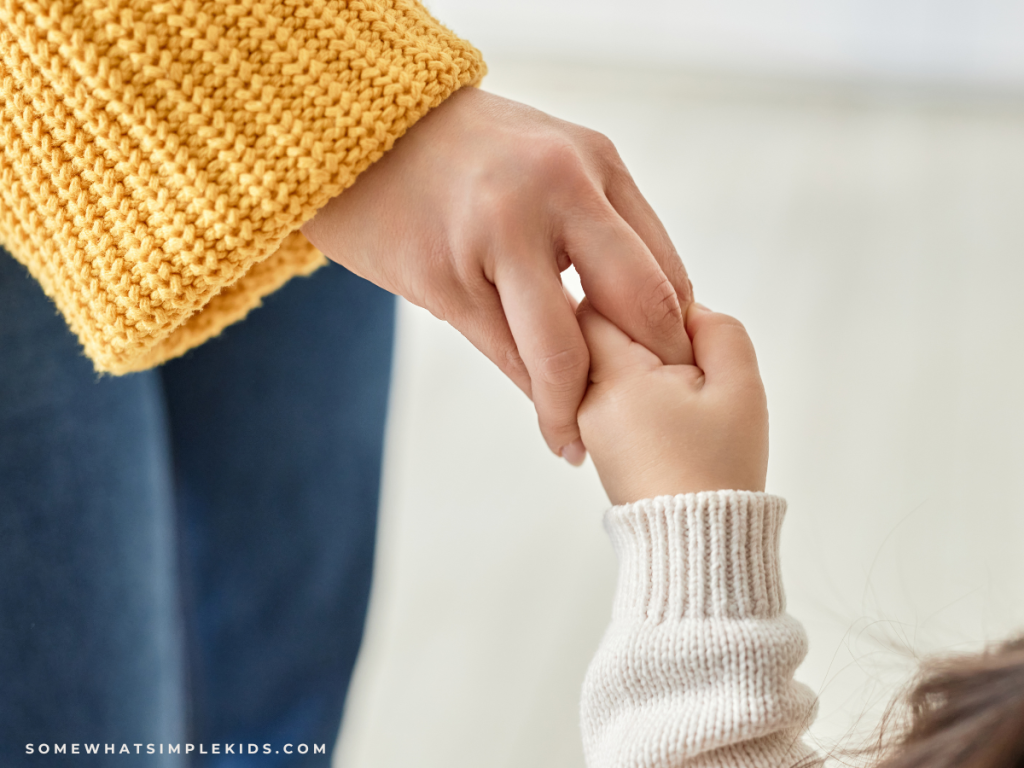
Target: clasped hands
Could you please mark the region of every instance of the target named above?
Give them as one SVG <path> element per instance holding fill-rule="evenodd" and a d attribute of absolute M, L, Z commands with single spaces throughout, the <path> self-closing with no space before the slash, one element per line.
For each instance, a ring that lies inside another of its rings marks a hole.
<path fill-rule="evenodd" d="M 637 188 L 610 141 L 599 134 L 473 87 L 455 93 L 419 121 L 345 192 L 333 199 L 301 228 L 308 239 L 332 260 L 452 324 L 534 401 L 542 434 L 550 449 L 575 464 L 582 463 L 586 444 L 614 504 L 658 494 L 725 488 L 763 490 L 767 452 L 767 416 L 752 346 L 738 322 L 694 307 L 687 273 L 661 222 Z M 574 264 L 587 298 L 576 311 L 563 292 L 560 272 Z M 719 377 L 704 369 L 700 355 L 703 347 Z M 738 443 L 764 443 L 763 449 L 736 451 Z M 714 432 L 722 445 L 709 452 Z"/>

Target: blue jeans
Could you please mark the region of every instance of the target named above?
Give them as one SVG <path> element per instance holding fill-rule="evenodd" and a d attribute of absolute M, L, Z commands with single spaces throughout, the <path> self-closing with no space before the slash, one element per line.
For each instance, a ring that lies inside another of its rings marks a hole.
<path fill-rule="evenodd" d="M 123 377 L 97 376 L 55 309 L 23 267 L 0 250 L 0 765 L 328 766 L 364 624 L 371 577 L 394 319 L 394 297 L 334 265 L 286 285 L 246 319 L 196 350 L 158 369 Z M 191 743 L 197 747 L 190 755 L 147 753 L 148 749 Z M 70 752 L 77 743 L 79 756 L 53 755 L 54 745 Z M 96 743 L 100 754 L 86 757 L 85 747 Z"/>

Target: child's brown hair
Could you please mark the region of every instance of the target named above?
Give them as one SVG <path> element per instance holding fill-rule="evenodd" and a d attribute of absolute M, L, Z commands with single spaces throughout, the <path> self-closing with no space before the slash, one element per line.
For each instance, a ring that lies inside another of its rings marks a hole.
<path fill-rule="evenodd" d="M 978 655 L 947 658 L 926 663 L 900 707 L 890 709 L 876 753 L 883 756 L 877 768 L 1024 768 L 1024 637 Z M 893 740 L 886 739 L 884 734 L 893 732 L 895 725 L 897 734 Z"/>

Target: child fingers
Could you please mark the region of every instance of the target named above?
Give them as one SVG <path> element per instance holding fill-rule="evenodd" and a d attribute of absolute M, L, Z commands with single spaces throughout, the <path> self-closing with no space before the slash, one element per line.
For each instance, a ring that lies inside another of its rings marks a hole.
<path fill-rule="evenodd" d="M 576 317 L 590 352 L 592 371 L 598 364 L 606 367 L 614 362 L 615 358 L 625 352 L 631 339 L 622 331 L 593 307 L 589 299 L 585 297 L 576 308 Z"/>
<path fill-rule="evenodd" d="M 694 303 L 689 306 L 686 317 L 686 327 L 692 341 L 696 365 L 704 372 L 708 384 L 725 383 L 747 384 L 755 381 L 760 385 L 760 376 L 754 346 L 744 326 L 736 319 L 728 315 L 714 312 L 700 304 Z"/>
<path fill-rule="evenodd" d="M 661 366 L 660 361 L 655 354 L 634 341 L 623 331 L 597 310 L 586 297 L 580 303 L 576 311 L 577 319 L 590 353 L 590 380 L 595 383 L 615 377 L 632 369 L 645 369 Z"/>

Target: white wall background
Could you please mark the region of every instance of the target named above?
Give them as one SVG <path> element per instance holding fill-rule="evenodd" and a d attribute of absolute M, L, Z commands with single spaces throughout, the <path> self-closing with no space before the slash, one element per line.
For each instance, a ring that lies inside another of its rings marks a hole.
<path fill-rule="evenodd" d="M 704 303 L 742 318 L 756 341 L 773 418 L 769 488 L 791 501 L 782 545 L 791 612 L 806 624 L 812 648 L 798 676 L 821 694 L 821 712 L 813 734 L 825 747 L 858 728 L 865 730 L 913 664 L 913 654 L 977 647 L 1024 624 L 1024 301 L 1024 99 L 1013 95 L 1024 80 L 1022 2 L 632 2 L 626 12 L 613 3 L 435 0 L 440 16 L 491 54 L 488 88 L 609 134 L 674 238 Z M 575 471 L 546 452 L 526 399 L 455 331 L 406 304 L 401 313 L 386 463 L 378 568 L 370 624 L 336 758 L 339 766 L 364 768 L 580 768 L 576 705 L 580 680 L 608 616 L 616 565 L 599 523 L 606 501 L 591 465 Z M 619 38 L 634 41 L 622 58 L 596 55 Z"/>
<path fill-rule="evenodd" d="M 508 3 L 490 0 L 430 0 L 427 4 L 436 15 L 492 56 L 600 62 L 611 66 L 685 66 L 730 71 L 821 78 L 895 80 L 933 84 L 1020 88 L 1024 83 L 1024 4 L 1018 0 L 628 0 L 520 0 Z"/>

